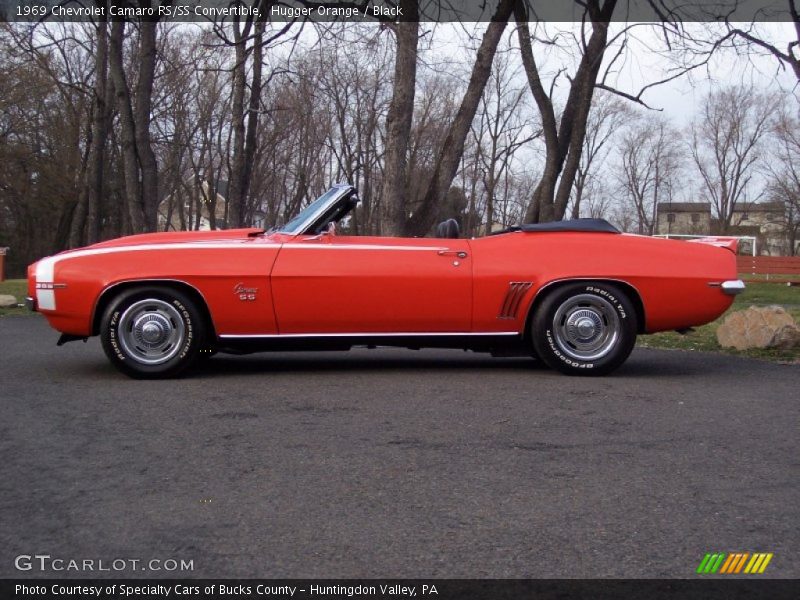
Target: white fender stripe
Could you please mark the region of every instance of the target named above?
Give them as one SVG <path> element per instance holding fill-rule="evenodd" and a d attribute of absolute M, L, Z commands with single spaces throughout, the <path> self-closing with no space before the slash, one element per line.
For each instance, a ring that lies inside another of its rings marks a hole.
<path fill-rule="evenodd" d="M 54 274 L 54 267 L 57 257 L 53 256 L 52 257 L 48 257 L 41 260 L 37 263 L 36 274 L 36 282 L 53 282 Z"/>
<path fill-rule="evenodd" d="M 36 282 L 53 282 L 54 278 L 54 266 L 56 261 L 56 257 L 47 257 L 38 262 L 36 268 Z M 37 289 L 35 291 L 38 309 L 47 310 L 56 310 L 56 303 L 55 294 L 53 289 Z"/>
<path fill-rule="evenodd" d="M 36 292 L 37 301 L 37 305 L 39 309 L 50 310 L 56 310 L 56 303 L 54 290 L 49 290 L 37 289 Z"/>

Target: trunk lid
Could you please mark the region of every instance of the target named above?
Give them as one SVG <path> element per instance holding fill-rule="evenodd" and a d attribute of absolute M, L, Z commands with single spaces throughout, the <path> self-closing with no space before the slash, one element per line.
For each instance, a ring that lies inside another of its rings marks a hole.
<path fill-rule="evenodd" d="M 687 240 L 692 243 L 700 243 L 728 249 L 734 254 L 736 254 L 738 246 L 738 239 L 733 237 L 717 236 L 709 236 L 702 238 Z"/>

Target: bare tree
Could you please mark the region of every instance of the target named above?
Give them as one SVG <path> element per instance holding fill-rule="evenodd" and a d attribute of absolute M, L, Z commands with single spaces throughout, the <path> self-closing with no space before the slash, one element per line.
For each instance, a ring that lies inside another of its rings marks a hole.
<path fill-rule="evenodd" d="M 577 68 L 570 82 L 570 90 L 560 120 L 557 118 L 552 98 L 552 87 L 549 93 L 545 90 L 533 52 L 527 14 L 524 3 L 517 3 L 515 11 L 522 60 L 531 90 L 541 115 L 546 154 L 544 169 L 540 180 L 533 194 L 525 219 L 530 222 L 560 220 L 565 213 L 580 161 L 588 117 L 594 91 L 608 42 L 609 24 L 616 5 L 616 0 L 588 0 L 580 3 L 584 6 L 591 29 L 588 40 L 584 37 L 581 42 L 582 54 Z"/>
<path fill-rule="evenodd" d="M 623 137 L 619 149 L 621 167 L 620 184 L 627 202 L 626 206 L 633 208 L 634 221 L 637 233 L 651 235 L 655 233 L 658 202 L 671 200 L 679 169 L 681 151 L 678 145 L 677 131 L 662 117 L 641 118 Z"/>
<path fill-rule="evenodd" d="M 795 38 L 789 41 L 783 50 L 776 42 L 770 39 L 768 34 L 764 33 L 759 22 L 753 21 L 747 26 L 725 22 L 726 30 L 724 35 L 712 43 L 712 50 L 722 47 L 730 46 L 738 53 L 748 54 L 752 52 L 765 54 L 773 57 L 783 69 L 787 67 L 791 69 L 798 81 L 800 81 L 800 2 L 796 0 L 783 0 L 787 8 L 788 16 L 794 26 Z M 759 15 L 766 20 L 783 20 L 778 17 L 785 15 L 770 14 L 763 15 Z"/>
<path fill-rule="evenodd" d="M 415 115 L 409 142 L 406 184 L 408 213 L 413 213 L 422 202 L 429 187 L 431 178 L 448 132 L 459 107 L 459 99 L 463 94 L 463 87 L 459 77 L 450 74 L 425 71 L 419 78 L 415 106 Z M 435 208 L 435 212 L 432 216 L 434 220 L 452 217 L 456 214 L 448 211 L 455 207 L 452 203 L 447 203 L 447 195 Z"/>
<path fill-rule="evenodd" d="M 612 29 L 611 24 L 615 13 L 635 14 L 635 3 L 615 0 L 572 0 L 575 10 L 582 18 L 572 28 L 547 35 L 547 25 L 537 24 L 533 37 L 529 28 L 526 2 L 519 2 L 514 10 L 522 60 L 531 91 L 541 115 L 545 145 L 545 162 L 543 172 L 530 201 L 526 215 L 527 222 L 560 220 L 566 212 L 580 168 L 590 110 L 596 89 L 604 90 L 636 104 L 651 108 L 643 98 L 649 90 L 680 78 L 708 63 L 709 55 L 685 53 L 685 59 L 664 70 L 661 78 L 644 83 L 637 91 L 626 91 L 616 86 L 619 74 L 634 54 L 629 49 L 637 43 L 649 54 L 657 53 L 665 57 L 679 51 L 674 42 L 684 37 L 683 17 L 692 20 L 690 4 L 667 9 L 662 2 L 646 2 L 659 18 L 655 23 L 619 23 Z M 543 49 L 556 48 L 575 58 L 576 65 L 572 74 L 567 66 L 557 69 L 548 87 L 533 45 L 534 41 Z M 567 95 L 559 115 L 554 93 L 563 74 L 568 82 Z M 654 46 L 637 38 L 633 33 L 636 28 L 644 28 L 655 33 L 660 46 Z"/>
<path fill-rule="evenodd" d="M 81 35 L 67 39 L 62 25 L 37 33 L 38 26 L 0 26 L 0 76 L 4 84 L 0 87 L 0 244 L 14 246 L 11 269 L 19 269 L 33 258 L 68 248 L 70 228 L 86 172 L 89 130 L 87 126 L 90 109 L 90 86 L 92 61 Z"/>
<path fill-rule="evenodd" d="M 497 53 L 493 71 L 481 101 L 478 117 L 473 125 L 472 133 L 476 140 L 477 158 L 480 164 L 481 177 L 485 196 L 485 220 L 488 232 L 495 221 L 495 208 L 498 190 L 509 175 L 509 171 L 518 150 L 540 135 L 542 130 L 534 127 L 524 113 L 526 89 L 518 84 L 518 69 L 510 60 L 510 49 Z"/>
<path fill-rule="evenodd" d="M 361 202 L 351 221 L 351 233 L 380 233 L 387 216 L 382 209 L 381 198 L 386 196 L 386 166 L 381 177 L 381 160 L 387 154 L 382 146 L 383 130 L 393 85 L 389 77 L 394 46 L 379 35 L 366 35 L 375 28 L 368 26 L 355 28 L 356 40 L 336 35 L 326 40 L 324 52 L 319 52 L 319 59 L 313 63 L 317 67 L 311 75 L 318 82 L 319 98 L 316 104 L 316 111 L 327 105 L 333 120 L 326 142 L 336 164 L 336 172 L 332 176 L 333 180 L 350 182 L 360 190 Z M 405 188 L 405 179 L 398 186 Z"/>
<path fill-rule="evenodd" d="M 121 149 L 123 158 L 127 208 L 126 214 L 130 229 L 135 232 L 155 231 L 157 224 L 157 214 L 159 201 L 158 180 L 158 167 L 151 141 L 150 126 L 153 90 L 157 56 L 157 20 L 142 20 L 136 25 L 137 42 L 134 54 L 135 65 L 133 78 L 126 68 L 124 47 L 126 22 L 122 20 L 113 21 L 109 38 L 109 70 L 113 83 L 120 126 Z"/>
<path fill-rule="evenodd" d="M 91 57 L 93 44 L 88 27 L 60 24 L 49 26 L 30 24 L 17 28 L 10 27 L 5 31 L 14 41 L 15 48 L 8 57 L 12 64 L 20 60 L 27 60 L 39 74 L 52 82 L 63 111 L 49 109 L 46 103 L 41 107 L 43 112 L 33 120 L 46 122 L 56 113 L 62 121 L 56 129 L 61 140 L 57 144 L 65 143 L 69 153 L 60 155 L 60 165 L 70 182 L 64 187 L 68 193 L 59 215 L 56 236 L 58 246 L 78 245 L 83 241 L 83 227 L 86 221 L 87 201 L 86 180 L 88 176 L 92 143 L 92 131 L 90 115 L 92 111 L 92 82 L 94 62 Z M 73 244 L 72 231 L 77 221 L 81 228 L 80 234 Z M 50 138 L 56 131 L 40 131 L 36 137 L 42 139 Z M 36 141 L 34 155 L 44 150 L 41 142 Z M 52 144 L 57 142 L 51 138 L 47 143 Z"/>
<path fill-rule="evenodd" d="M 386 131 L 382 205 L 384 214 L 382 230 L 385 235 L 401 235 L 407 212 L 407 157 L 413 117 L 418 53 L 419 25 L 414 18 L 417 14 L 417 0 L 401 0 L 399 5 L 412 19 L 389 25 L 396 37 L 396 55 L 395 60 L 392 98 L 386 120 Z"/>
<path fill-rule="evenodd" d="M 257 135 L 263 90 L 266 83 L 264 77 L 264 54 L 266 49 L 290 31 L 294 24 L 290 21 L 268 30 L 267 25 L 274 0 L 250 0 L 251 7 L 259 9 L 257 14 L 250 13 L 244 17 L 236 16 L 231 23 L 231 35 L 229 36 L 225 20 L 214 24 L 214 30 L 224 44 L 234 48 L 234 61 L 232 67 L 232 90 L 231 115 L 233 134 L 233 143 L 230 167 L 228 199 L 228 225 L 234 227 L 244 226 L 248 220 L 247 210 L 250 184 L 257 150 Z M 268 73 L 269 78 L 275 73 Z M 299 27 L 295 35 L 299 35 Z"/>
<path fill-rule="evenodd" d="M 798 241 L 800 241 L 800 120 L 783 109 L 776 120 L 774 127 L 774 138 L 777 146 L 772 160 L 768 165 L 768 173 L 771 181 L 767 191 L 773 200 L 783 204 L 784 208 L 783 219 L 783 225 L 787 240 L 786 254 L 794 256 L 798 253 Z"/>
<path fill-rule="evenodd" d="M 692 126 L 690 149 L 691 155 L 703 182 L 703 186 L 719 224 L 719 233 L 726 233 L 730 227 L 736 209 L 756 199 L 751 193 L 751 182 L 761 158 L 761 141 L 769 133 L 770 119 L 780 99 L 758 93 L 750 86 L 734 86 L 710 92 L 705 98 L 701 113 Z"/>
<path fill-rule="evenodd" d="M 95 52 L 93 97 L 91 112 L 91 132 L 86 173 L 86 182 L 80 196 L 70 230 L 70 246 L 75 247 L 96 242 L 101 238 L 101 205 L 104 192 L 106 149 L 108 141 L 108 131 L 113 109 L 113 89 L 108 80 L 108 21 L 104 13 L 94 26 Z"/>
<path fill-rule="evenodd" d="M 608 197 L 592 198 L 591 191 L 603 195 L 602 185 L 596 181 L 598 168 L 605 170 L 606 160 L 612 149 L 613 138 L 632 117 L 631 105 L 606 91 L 598 95 L 590 110 L 581 156 L 575 178 L 570 204 L 570 216 L 574 219 L 579 218 L 585 200 L 591 205 L 588 211 L 593 217 L 598 217 L 604 212 Z"/>
<path fill-rule="evenodd" d="M 431 227 L 436 214 L 436 207 L 443 201 L 453 182 L 463 155 L 466 140 L 491 71 L 493 59 L 499 43 L 517 0 L 500 0 L 491 21 L 486 28 L 473 65 L 470 78 L 458 111 L 450 126 L 436 161 L 429 185 L 414 213 L 405 222 L 404 234 L 409 235 L 424 235 Z"/>

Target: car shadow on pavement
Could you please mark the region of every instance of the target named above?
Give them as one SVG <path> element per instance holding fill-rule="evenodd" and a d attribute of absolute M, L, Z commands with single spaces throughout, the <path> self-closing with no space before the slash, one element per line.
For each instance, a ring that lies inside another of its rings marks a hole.
<path fill-rule="evenodd" d="M 371 351 L 340 352 L 262 353 L 247 355 L 218 355 L 193 369 L 186 376 L 193 378 L 218 377 L 228 375 L 239 375 L 272 373 L 358 372 L 397 371 L 425 371 L 429 372 L 459 370 L 495 372 L 504 370 L 521 374 L 528 373 L 558 377 L 563 376 L 548 367 L 540 360 L 522 357 L 506 358 L 492 357 L 486 354 L 462 353 L 455 351 L 418 352 L 411 350 L 393 350 L 390 355 L 380 351 L 371 356 Z M 701 360 L 694 360 L 695 355 L 656 352 L 648 350 L 646 356 L 633 356 L 615 372 L 604 377 L 654 377 L 693 376 L 708 372 L 710 367 L 719 373 L 736 372 L 738 366 L 715 354 L 704 355 Z"/>
<path fill-rule="evenodd" d="M 472 374 L 478 372 L 495 373 L 502 371 L 522 375 L 529 373 L 538 376 L 565 377 L 536 359 L 523 357 L 508 358 L 451 350 L 380 350 L 367 350 L 318 352 L 282 352 L 241 355 L 219 354 L 194 366 L 183 377 L 191 379 L 211 379 L 229 376 L 256 376 L 271 373 L 342 373 L 404 371 L 426 372 L 467 370 Z M 741 372 L 743 359 L 711 353 L 638 349 L 619 369 L 603 378 L 649 378 L 692 377 L 711 374 L 736 378 Z M 100 378 L 123 377 L 107 361 L 97 361 L 71 365 L 71 371 L 81 370 L 87 376 Z"/>
<path fill-rule="evenodd" d="M 193 378 L 206 376 L 213 377 L 228 374 L 286 373 L 380 371 L 393 370 L 433 371 L 440 370 L 483 370 L 550 371 L 541 362 L 530 358 L 494 358 L 487 355 L 477 355 L 427 356 L 414 355 L 412 350 L 407 356 L 399 353 L 389 357 L 382 353 L 371 357 L 367 352 L 356 355 L 346 352 L 331 352 L 263 354 L 241 356 L 231 355 L 218 355 L 192 370 L 188 375 Z"/>

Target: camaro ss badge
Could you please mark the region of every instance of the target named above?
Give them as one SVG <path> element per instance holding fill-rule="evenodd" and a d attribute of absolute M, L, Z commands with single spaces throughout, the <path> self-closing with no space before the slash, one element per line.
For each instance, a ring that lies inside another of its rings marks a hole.
<path fill-rule="evenodd" d="M 257 298 L 257 294 L 258 288 L 253 288 L 245 287 L 244 283 L 240 282 L 235 285 L 233 289 L 234 293 L 237 295 L 240 301 L 255 301 Z"/>

